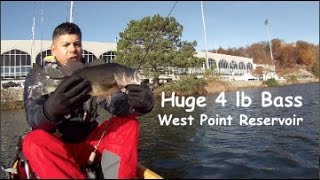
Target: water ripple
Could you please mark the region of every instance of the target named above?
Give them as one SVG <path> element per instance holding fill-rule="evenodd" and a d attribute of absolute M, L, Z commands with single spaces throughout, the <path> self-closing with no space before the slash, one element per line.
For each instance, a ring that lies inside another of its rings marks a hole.
<path fill-rule="evenodd" d="M 253 98 L 252 106 L 244 108 L 236 107 L 235 100 L 235 92 L 226 92 L 228 104 L 224 107 L 214 102 L 218 95 L 206 96 L 207 107 L 196 108 L 194 112 L 187 114 L 183 108 L 175 108 L 169 107 L 161 108 L 158 100 L 152 112 L 140 118 L 139 161 L 166 178 L 190 179 L 219 178 L 231 178 L 257 179 L 264 178 L 270 179 L 279 178 L 309 178 L 314 179 L 319 177 L 319 113 L 319 83 L 296 85 L 274 88 L 256 88 L 244 90 L 245 94 Z M 236 117 L 241 113 L 256 117 L 292 117 L 293 113 L 298 117 L 303 117 L 304 121 L 300 126 L 239 126 L 236 118 L 231 126 L 212 126 L 195 123 L 191 126 L 160 126 L 157 114 L 171 114 L 176 117 L 184 117 L 191 114 L 195 117 L 195 122 L 198 122 L 200 114 L 206 114 L 211 117 L 215 117 L 216 113 L 222 116 L 230 115 Z M 12 155 L 19 135 L 24 133 L 28 128 L 25 121 L 25 116 L 23 110 L 1 111 L 1 163 L 7 162 Z M 303 108 L 280 108 L 270 107 L 262 108 L 260 96 L 262 91 L 269 91 L 274 96 L 303 96 Z M 102 115 L 101 119 L 108 117 L 107 113 L 99 111 Z"/>

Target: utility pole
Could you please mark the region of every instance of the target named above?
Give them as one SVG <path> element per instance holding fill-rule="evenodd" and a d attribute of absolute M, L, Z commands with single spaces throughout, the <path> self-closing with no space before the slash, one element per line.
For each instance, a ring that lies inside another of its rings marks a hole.
<path fill-rule="evenodd" d="M 72 23 L 73 21 L 73 1 L 71 1 L 70 4 L 70 18 L 69 22 Z"/>
<path fill-rule="evenodd" d="M 203 26 L 205 41 L 205 47 L 206 49 L 205 54 L 206 64 L 206 68 L 209 68 L 209 66 L 207 54 L 208 50 L 207 45 L 207 40 L 206 33 L 205 22 L 203 8 L 203 3 L 201 0 L 201 6 L 202 16 Z"/>
<path fill-rule="evenodd" d="M 273 60 L 272 47 L 270 37 L 269 27 L 268 29 L 269 25 L 268 19 L 266 19 L 265 22 L 264 21 L 267 31 L 269 44 L 270 54 L 272 62 L 273 65 Z"/>
<path fill-rule="evenodd" d="M 31 46 L 31 58 L 33 61 L 34 57 L 34 46 L 35 32 L 35 17 L 33 17 L 32 32 L 32 38 L 31 43 L 32 41 Z"/>
<path fill-rule="evenodd" d="M 269 46 L 271 61 L 271 66 L 274 66 L 274 61 L 273 59 L 272 48 L 270 35 L 269 28 L 269 22 L 267 18 L 264 23 L 265 24 L 268 36 Z M 276 67 L 271 67 L 273 68 L 269 68 L 271 69 L 272 73 L 272 78 L 274 77 L 274 73 L 273 72 L 274 72 L 276 71 L 272 69 Z"/>
<path fill-rule="evenodd" d="M 215 40 L 214 41 L 214 47 L 216 55 L 217 53 L 217 48 L 216 44 L 217 44 Z"/>
<path fill-rule="evenodd" d="M 42 43 L 43 39 L 43 30 L 42 30 L 44 18 L 43 15 L 43 2 L 41 2 L 41 21 L 40 26 L 41 34 L 40 32 L 41 38 L 41 52 L 40 59 L 41 57 L 40 62 L 42 67 L 44 65 L 43 58 L 43 41 Z"/>

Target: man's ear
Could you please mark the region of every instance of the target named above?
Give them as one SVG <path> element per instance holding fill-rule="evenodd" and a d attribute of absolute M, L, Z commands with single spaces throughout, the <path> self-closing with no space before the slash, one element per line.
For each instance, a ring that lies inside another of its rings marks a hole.
<path fill-rule="evenodd" d="M 51 46 L 51 55 L 54 56 L 55 56 L 55 45 L 53 43 Z"/>

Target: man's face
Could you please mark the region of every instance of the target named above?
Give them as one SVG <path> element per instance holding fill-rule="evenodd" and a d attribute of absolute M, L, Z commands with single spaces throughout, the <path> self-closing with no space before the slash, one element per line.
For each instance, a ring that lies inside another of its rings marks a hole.
<path fill-rule="evenodd" d="M 66 34 L 58 37 L 53 40 L 53 44 L 51 47 L 52 55 L 55 56 L 56 60 L 63 65 L 70 61 L 81 61 L 82 53 L 82 45 L 80 37 L 75 34 Z"/>

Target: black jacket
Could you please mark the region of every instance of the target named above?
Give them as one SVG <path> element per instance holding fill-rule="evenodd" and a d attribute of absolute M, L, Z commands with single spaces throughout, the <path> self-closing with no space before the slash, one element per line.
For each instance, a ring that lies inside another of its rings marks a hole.
<path fill-rule="evenodd" d="M 49 96 L 48 94 L 44 94 L 37 98 L 32 98 L 30 94 L 30 90 L 33 85 L 38 82 L 32 82 L 31 73 L 30 71 L 27 76 L 25 81 L 24 94 L 24 105 L 28 123 L 34 129 L 40 129 L 44 130 L 48 132 L 54 132 L 58 129 L 62 135 L 62 139 L 68 142 L 79 142 L 85 139 L 90 132 L 98 125 L 97 119 L 98 115 L 97 113 L 98 103 L 96 97 L 91 97 L 88 101 L 84 103 L 83 108 L 76 109 L 71 113 L 69 117 L 64 117 L 66 118 L 58 122 L 54 122 L 48 119 L 45 115 L 43 110 L 45 101 L 47 100 Z M 45 66 L 51 66 L 55 67 L 59 69 L 59 65 L 54 62 L 48 64 Z M 101 102 L 102 107 L 105 109 L 106 102 Z"/>

